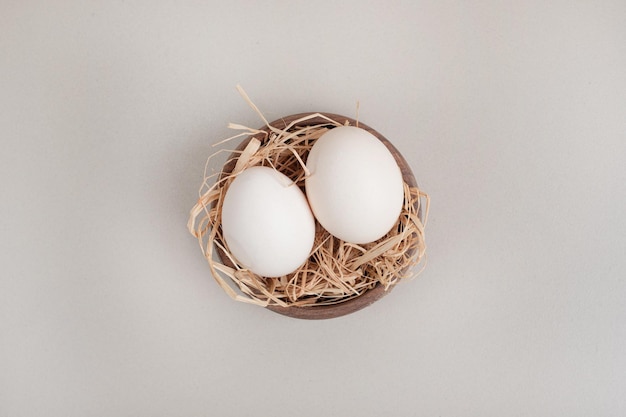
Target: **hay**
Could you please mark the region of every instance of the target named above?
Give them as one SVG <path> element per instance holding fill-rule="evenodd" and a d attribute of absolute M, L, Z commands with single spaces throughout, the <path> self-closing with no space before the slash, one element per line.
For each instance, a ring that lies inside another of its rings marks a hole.
<path fill-rule="evenodd" d="M 403 207 L 397 223 L 388 234 L 375 242 L 359 245 L 345 242 L 331 235 L 317 223 L 314 248 L 309 258 L 299 269 L 288 275 L 276 278 L 261 277 L 240 266 L 225 246 L 221 228 L 221 209 L 226 191 L 236 176 L 246 168 L 259 165 L 271 167 L 283 173 L 303 189 L 307 171 L 304 162 L 310 149 L 318 138 L 329 129 L 344 125 L 320 113 L 310 114 L 292 122 L 283 129 L 270 125 L 243 92 L 244 97 L 261 116 L 266 124 L 266 130 L 251 129 L 244 126 L 231 124 L 231 128 L 243 131 L 233 137 L 251 136 L 246 146 L 238 150 L 219 150 L 208 159 L 198 201 L 191 211 L 188 226 L 189 232 L 197 238 L 214 278 L 223 290 L 233 299 L 262 306 L 314 306 L 341 303 L 356 297 L 379 284 L 387 290 L 401 280 L 410 279 L 413 268 L 421 262 L 423 270 L 425 256 L 424 223 L 420 217 L 422 200 L 426 202 L 422 218 L 427 219 L 429 201 L 427 194 L 405 182 Z M 207 175 L 211 158 L 223 152 L 233 153 L 220 174 Z M 325 120 L 308 125 L 307 120 Z"/>

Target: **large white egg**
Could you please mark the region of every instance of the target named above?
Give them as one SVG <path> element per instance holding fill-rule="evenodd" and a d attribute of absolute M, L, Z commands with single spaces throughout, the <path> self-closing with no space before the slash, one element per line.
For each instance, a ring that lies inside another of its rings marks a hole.
<path fill-rule="evenodd" d="M 308 200 L 315 216 L 323 227 L 333 235 L 345 241 L 358 244 L 372 242 L 382 237 L 389 232 L 398 219 L 402 208 L 404 197 L 404 189 L 401 171 L 393 156 L 384 144 L 372 134 L 363 129 L 350 126 L 342 126 L 330 130 L 322 135 L 314 144 L 307 158 L 306 165 L 310 173 L 305 183 Z"/>
<path fill-rule="evenodd" d="M 222 208 L 222 229 L 224 238 L 230 252 L 242 266 L 259 275 L 267 277 L 277 277 L 291 273 L 304 263 L 312 250 L 315 234 L 315 221 L 303 192 L 285 175 L 269 167 L 256 166 L 246 169 L 235 178 L 226 192 Z"/>

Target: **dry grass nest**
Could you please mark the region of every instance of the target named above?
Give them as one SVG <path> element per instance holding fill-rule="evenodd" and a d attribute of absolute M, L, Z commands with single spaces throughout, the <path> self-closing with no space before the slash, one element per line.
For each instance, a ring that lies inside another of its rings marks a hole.
<path fill-rule="evenodd" d="M 415 275 L 415 266 L 422 263 L 423 270 L 425 250 L 424 222 L 427 217 L 429 200 L 427 195 L 416 186 L 408 184 L 405 177 L 403 209 L 396 224 L 386 236 L 372 243 L 360 245 L 345 242 L 331 235 L 316 222 L 316 233 L 314 247 L 308 259 L 299 269 L 288 275 L 272 278 L 258 276 L 241 266 L 230 253 L 224 241 L 221 229 L 221 210 L 225 195 L 234 178 L 246 168 L 259 165 L 271 167 L 286 175 L 304 190 L 304 180 L 308 174 L 305 165 L 308 153 L 315 142 L 324 132 L 335 127 L 350 124 L 345 120 L 336 120 L 319 112 L 301 117 L 287 124 L 282 129 L 264 119 L 266 127 L 260 130 L 233 124 L 229 126 L 242 132 L 234 137 L 249 136 L 236 150 L 222 149 L 210 157 L 205 168 L 204 180 L 199 192 L 199 199 L 191 211 L 188 226 L 189 231 L 197 238 L 214 278 L 225 292 L 234 299 L 263 306 L 299 307 L 335 304 L 345 302 L 359 296 L 378 285 L 382 285 L 386 291 L 400 281 Z M 230 152 L 231 156 L 220 172 L 209 175 L 209 160 L 220 152 Z M 422 200 L 426 204 L 422 210 Z"/>

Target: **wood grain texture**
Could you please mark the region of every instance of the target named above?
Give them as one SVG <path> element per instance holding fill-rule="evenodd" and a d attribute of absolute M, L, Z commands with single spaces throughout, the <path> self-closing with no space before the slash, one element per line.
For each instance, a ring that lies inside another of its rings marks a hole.
<path fill-rule="evenodd" d="M 386 290 L 379 284 L 358 297 L 333 305 L 310 306 L 306 307 L 289 307 L 271 306 L 265 307 L 274 312 L 290 317 L 302 319 L 328 319 L 343 316 L 360 310 L 372 304 L 390 292 L 394 286 Z M 374 135 L 386 146 L 394 157 L 401 170 L 404 181 L 411 187 L 417 187 L 417 182 L 407 162 L 396 148 L 381 134 L 367 125 L 359 122 L 358 126 Z M 311 114 L 312 113 L 301 113 L 284 117 L 269 124 L 282 130 L 296 120 Z M 352 126 L 356 126 L 356 120 L 345 116 L 329 113 L 319 113 L 342 124 L 347 121 Z M 221 177 L 228 174 L 234 169 L 237 153 L 233 153 L 222 169 Z M 317 116 L 295 125 L 299 127 L 328 123 L 326 119 Z M 263 133 L 246 138 L 237 148 L 237 152 L 243 150 L 253 137 L 262 139 Z M 224 264 L 233 267 L 228 257 L 218 250 L 219 255 Z M 270 129 L 265 126 L 258 129 L 267 133 Z M 421 206 L 417 213 L 422 220 Z"/>

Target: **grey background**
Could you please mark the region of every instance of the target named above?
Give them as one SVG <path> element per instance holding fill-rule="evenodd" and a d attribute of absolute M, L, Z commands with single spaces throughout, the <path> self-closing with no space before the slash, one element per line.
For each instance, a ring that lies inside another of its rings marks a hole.
<path fill-rule="evenodd" d="M 626 221 L 626 25 L 625 1 L 272 1 L 1 1 L 0 21 L 0 416 L 551 416 L 626 415 Z M 388 137 L 402 151 L 433 203 L 427 228 L 428 264 L 423 274 L 364 311 L 332 321 L 302 322 L 230 300 L 213 281 L 195 240 L 185 231 L 188 212 L 195 201 L 206 157 L 214 151 L 211 144 L 230 135 L 228 121 L 259 127 L 262 123 L 235 92 L 239 82 L 270 120 L 291 113 L 323 110 L 353 116 L 360 101 L 360 119 Z"/>

